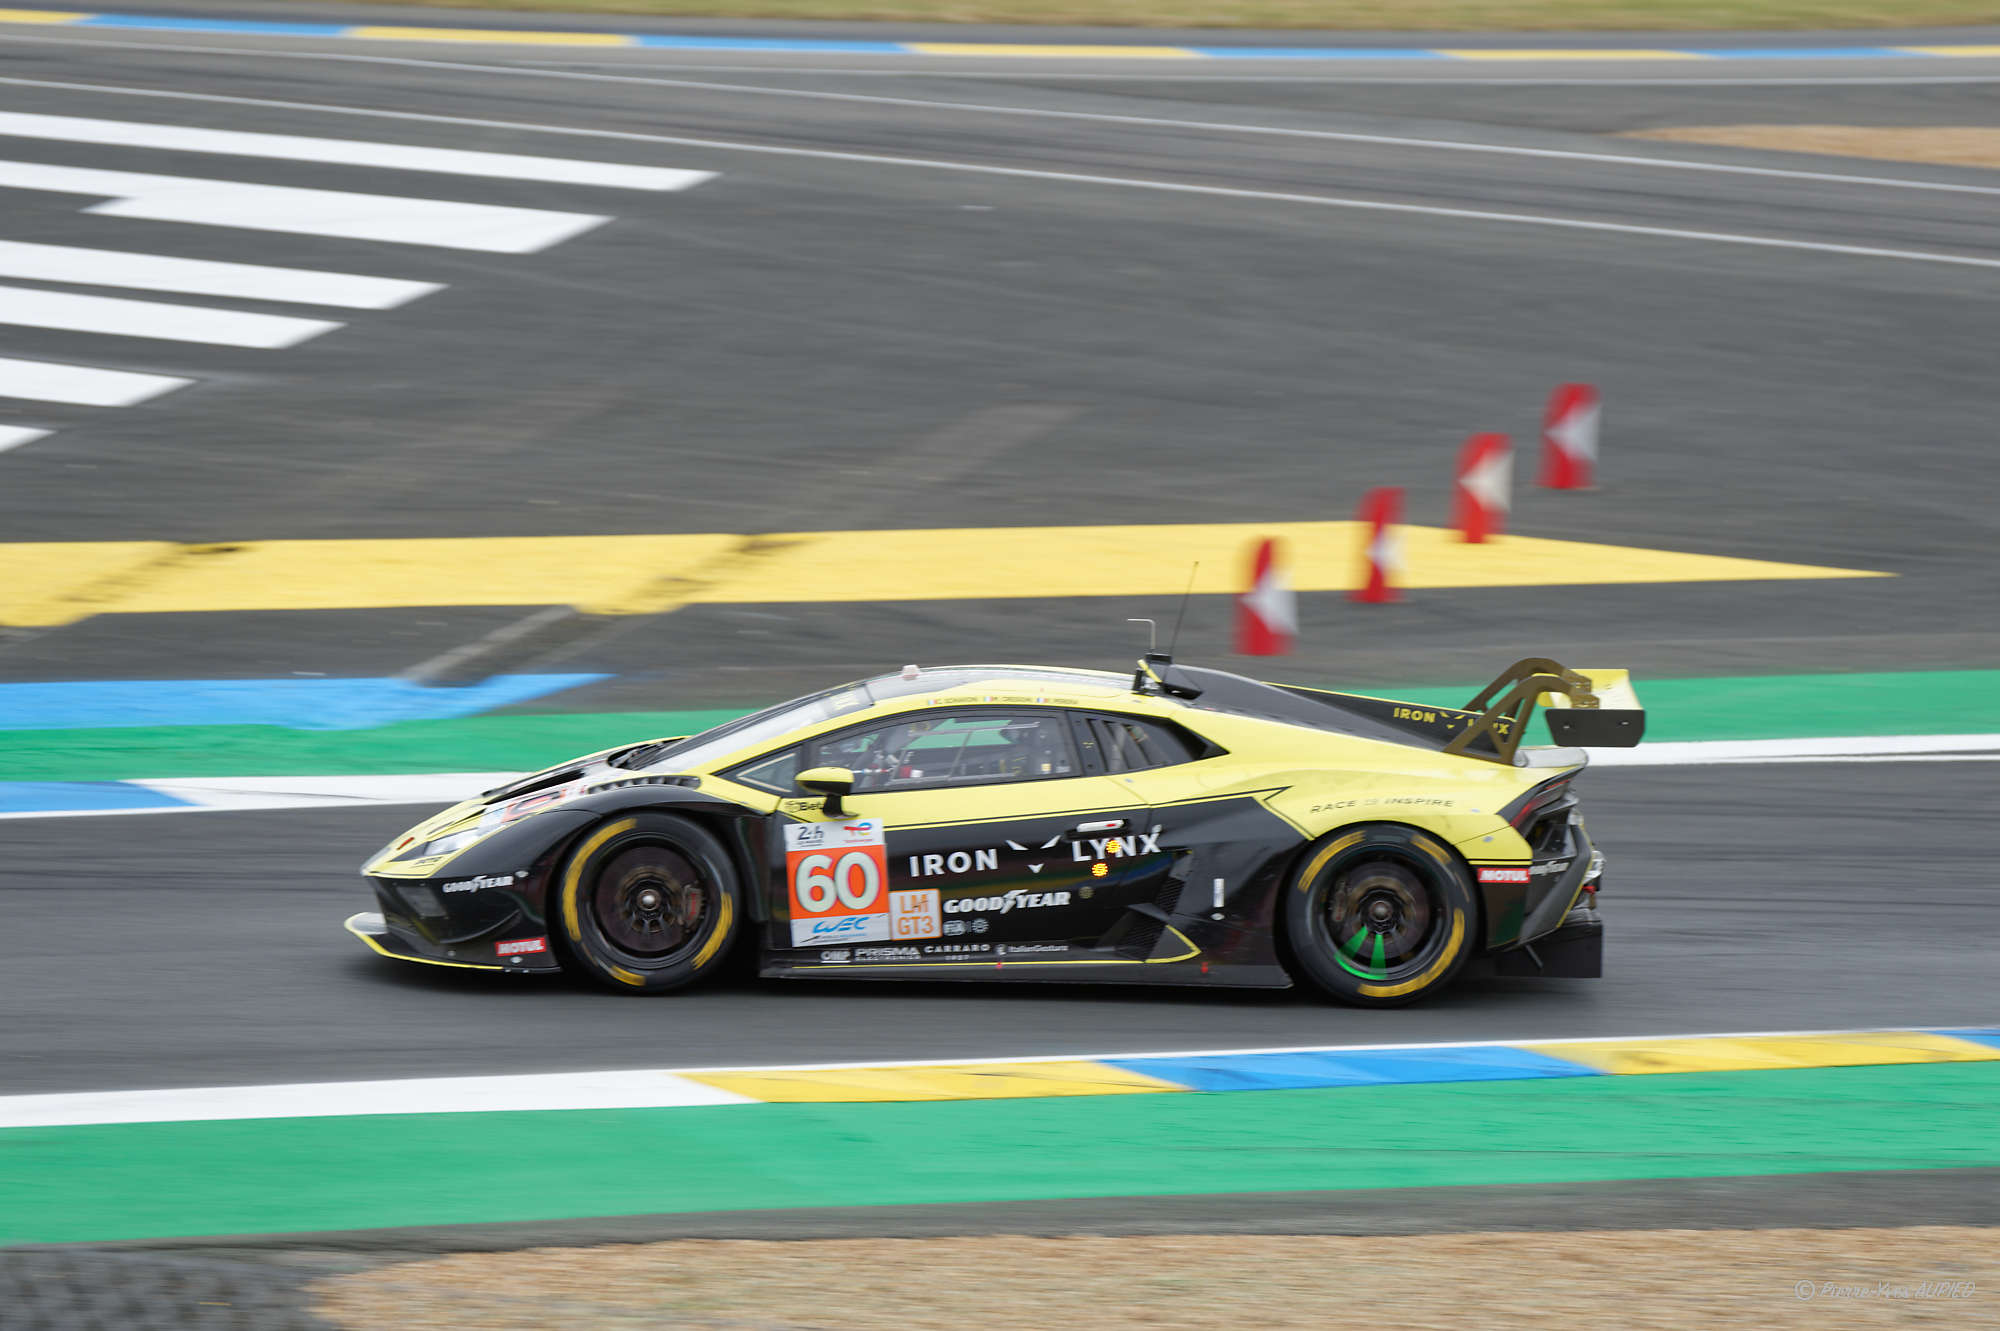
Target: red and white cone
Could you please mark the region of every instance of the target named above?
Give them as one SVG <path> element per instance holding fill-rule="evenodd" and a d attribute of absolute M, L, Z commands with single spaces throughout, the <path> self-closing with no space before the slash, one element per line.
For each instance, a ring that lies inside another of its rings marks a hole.
<path fill-rule="evenodd" d="M 1401 487 L 1380 487 L 1367 492 L 1362 501 L 1356 519 L 1366 525 L 1362 553 L 1362 585 L 1348 595 L 1352 601 L 1367 603 L 1389 603 L 1401 600 L 1401 593 L 1395 584 L 1401 575 L 1402 564 L 1397 526 L 1401 518 L 1403 494 Z"/>
<path fill-rule="evenodd" d="M 1486 433 L 1471 435 L 1461 455 L 1455 486 L 1455 523 L 1465 543 L 1482 543 L 1504 532 L 1511 507 L 1512 465 L 1513 451 L 1508 437 L 1504 434 Z"/>
<path fill-rule="evenodd" d="M 1248 589 L 1238 597 L 1236 649 L 1239 654 L 1258 656 L 1288 654 L 1297 633 L 1296 597 L 1279 559 L 1277 541 L 1266 537 L 1254 547 Z"/>
<path fill-rule="evenodd" d="M 1543 466 L 1539 484 L 1552 489 L 1594 489 L 1601 407 L 1598 391 L 1592 385 L 1571 383 L 1559 386 L 1551 395 L 1545 414 L 1543 430 Z"/>

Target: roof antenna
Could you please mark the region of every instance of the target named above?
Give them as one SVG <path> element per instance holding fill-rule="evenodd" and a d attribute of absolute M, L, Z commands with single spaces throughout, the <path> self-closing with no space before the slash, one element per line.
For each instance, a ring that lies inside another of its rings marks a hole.
<path fill-rule="evenodd" d="M 1167 657 L 1171 659 L 1185 615 L 1199 568 L 1199 562 L 1195 561 L 1191 567 L 1190 577 L 1181 604 L 1167 651 Z"/>
<path fill-rule="evenodd" d="M 1125 622 L 1146 623 L 1149 627 L 1149 653 L 1157 649 L 1157 624 L 1155 620 L 1148 618 L 1127 618 Z"/>

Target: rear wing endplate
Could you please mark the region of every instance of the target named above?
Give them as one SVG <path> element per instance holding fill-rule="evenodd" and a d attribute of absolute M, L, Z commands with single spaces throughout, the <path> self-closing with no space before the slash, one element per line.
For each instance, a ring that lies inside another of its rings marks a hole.
<path fill-rule="evenodd" d="M 1625 670 L 1570 670 L 1547 658 L 1526 658 L 1511 665 L 1461 709 L 1473 717 L 1444 747 L 1444 752 L 1512 765 L 1537 705 L 1544 708 L 1550 732 L 1557 745 L 1571 747 L 1632 747 L 1642 741 L 1645 715 Z M 1483 737 L 1486 745 L 1472 747 Z"/>

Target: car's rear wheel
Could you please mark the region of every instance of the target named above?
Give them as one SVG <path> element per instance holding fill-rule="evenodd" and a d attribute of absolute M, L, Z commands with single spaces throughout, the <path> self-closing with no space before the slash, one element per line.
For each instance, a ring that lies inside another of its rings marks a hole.
<path fill-rule="evenodd" d="M 557 878 L 556 922 L 568 956 L 582 972 L 610 988 L 627 993 L 659 993 L 684 987 L 720 965 L 737 935 L 741 913 L 736 872 L 718 838 L 695 823 L 674 815 L 644 813 L 620 816 L 590 831 L 570 854 Z"/>
<path fill-rule="evenodd" d="M 1400 1006 L 1434 992 L 1449 982 L 1475 947 L 1476 902 L 1469 872 L 1448 847 L 1422 831 L 1393 824 L 1370 824 L 1341 830 L 1311 847 L 1286 893 L 1287 938 L 1300 969 L 1330 995 L 1349 1004 L 1374 1007 Z"/>

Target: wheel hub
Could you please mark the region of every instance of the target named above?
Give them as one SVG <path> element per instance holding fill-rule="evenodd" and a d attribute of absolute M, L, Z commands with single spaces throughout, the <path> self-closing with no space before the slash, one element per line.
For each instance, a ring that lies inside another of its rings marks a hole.
<path fill-rule="evenodd" d="M 608 941 L 626 953 L 649 957 L 664 956 L 682 948 L 699 935 L 709 908 L 707 887 L 698 869 L 674 848 L 660 845 L 639 845 L 614 858 L 599 879 L 592 903 L 594 919 Z"/>
<path fill-rule="evenodd" d="M 1407 865 L 1387 859 L 1360 864 L 1339 878 L 1326 898 L 1325 919 L 1334 944 L 1344 957 L 1372 973 L 1386 974 L 1424 957 L 1439 916 L 1431 890 Z"/>

